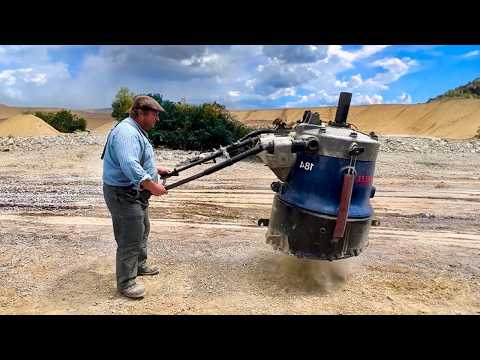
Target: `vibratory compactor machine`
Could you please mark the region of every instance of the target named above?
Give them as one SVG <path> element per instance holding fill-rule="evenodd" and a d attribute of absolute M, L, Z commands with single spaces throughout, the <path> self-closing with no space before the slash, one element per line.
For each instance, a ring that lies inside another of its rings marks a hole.
<path fill-rule="evenodd" d="M 225 160 L 195 175 L 165 186 L 168 190 L 220 170 L 252 155 L 257 155 L 271 169 L 278 179 L 271 184 L 274 195 L 270 219 L 259 219 L 259 225 L 268 225 L 266 240 L 273 248 L 295 256 L 319 260 L 336 260 L 359 255 L 368 245 L 368 236 L 374 213 L 370 200 L 375 194 L 373 183 L 375 164 L 379 148 L 378 138 L 373 132 L 367 135 L 355 129 L 346 122 L 352 94 L 344 92 L 340 94 L 335 120 L 327 123 L 321 121 L 318 113 L 306 112 L 293 128 L 287 128 L 284 122 L 277 120 L 274 128 L 256 130 L 238 141 L 207 155 L 202 156 L 174 169 L 170 176 L 192 167 L 223 156 Z"/>

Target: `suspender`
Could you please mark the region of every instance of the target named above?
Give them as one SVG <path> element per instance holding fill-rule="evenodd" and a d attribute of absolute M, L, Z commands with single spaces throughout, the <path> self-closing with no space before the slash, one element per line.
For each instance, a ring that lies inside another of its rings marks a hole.
<path fill-rule="evenodd" d="M 111 134 L 113 130 L 117 126 L 121 123 L 119 122 L 117 122 L 117 123 L 110 131 L 107 137 L 107 139 L 102 152 L 101 159 L 102 161 L 104 158 L 104 157 L 107 145 Z"/>

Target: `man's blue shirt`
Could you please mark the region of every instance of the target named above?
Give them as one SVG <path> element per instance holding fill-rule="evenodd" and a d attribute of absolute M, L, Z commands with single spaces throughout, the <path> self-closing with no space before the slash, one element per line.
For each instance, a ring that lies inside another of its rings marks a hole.
<path fill-rule="evenodd" d="M 148 139 L 145 131 L 132 118 L 128 117 L 122 121 L 111 131 L 107 141 L 103 163 L 103 183 L 113 186 L 133 186 L 138 189 L 140 183 L 145 180 L 152 180 L 158 183 L 158 172 L 155 163 L 155 156 L 153 148 Z"/>

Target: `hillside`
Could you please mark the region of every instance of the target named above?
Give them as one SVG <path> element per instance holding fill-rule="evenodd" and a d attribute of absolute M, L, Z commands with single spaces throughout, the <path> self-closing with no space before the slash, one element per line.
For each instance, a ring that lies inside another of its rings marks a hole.
<path fill-rule="evenodd" d="M 456 99 L 480 99 L 480 78 L 478 78 L 464 85 L 458 87 L 454 89 L 448 91 L 434 98 L 429 99 L 427 102 L 428 103 L 435 101 L 443 100 Z"/>
<path fill-rule="evenodd" d="M 466 139 L 474 137 L 480 127 L 480 99 L 456 99 L 458 100 L 437 101 L 425 104 L 390 104 L 355 106 L 351 106 L 347 121 L 357 126 L 361 131 L 368 132 L 373 131 L 379 134 L 392 135 L 411 135 L 458 139 Z M 301 118 L 306 108 L 292 108 L 290 109 L 246 110 L 231 110 L 231 114 L 240 121 L 252 127 L 267 127 L 271 125 L 273 120 L 278 117 L 283 119 L 289 124 L 293 124 Z M 334 120 L 336 107 L 314 107 L 308 109 L 319 113 L 322 121 L 329 121 Z"/>
<path fill-rule="evenodd" d="M 466 139 L 474 137 L 480 127 L 480 99 L 452 99 L 448 100 L 438 100 L 423 104 L 406 105 L 402 104 L 391 104 L 352 106 L 349 113 L 348 121 L 359 127 L 361 131 L 367 132 L 374 131 L 379 134 L 392 135 L 408 135 L 427 136 L 457 139 Z M 313 107 L 307 108 L 271 109 L 253 110 L 230 110 L 231 114 L 240 121 L 251 127 L 266 127 L 271 126 L 273 119 L 282 118 L 292 125 L 301 118 L 305 110 L 319 111 L 322 121 L 330 121 L 334 119 L 336 107 Z M 71 111 L 87 120 L 87 129 L 100 133 L 107 133 L 116 122 L 105 109 L 88 111 Z M 11 107 L 0 104 L 0 120 L 8 118 L 29 111 L 55 111 L 61 109 L 55 108 L 25 108 Z"/>

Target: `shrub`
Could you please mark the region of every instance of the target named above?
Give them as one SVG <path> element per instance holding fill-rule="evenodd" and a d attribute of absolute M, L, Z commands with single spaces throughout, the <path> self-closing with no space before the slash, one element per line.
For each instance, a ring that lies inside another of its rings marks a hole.
<path fill-rule="evenodd" d="M 57 130 L 61 132 L 67 133 L 71 133 L 76 130 L 85 131 L 86 129 L 86 120 L 73 113 L 69 110 L 62 110 L 57 112 L 35 112 L 34 115 L 40 118 L 46 122 Z"/>
<path fill-rule="evenodd" d="M 159 102 L 166 112 L 160 114 L 160 120 L 149 133 L 149 135 L 155 146 L 163 145 L 173 149 L 194 150 L 206 151 L 221 146 L 227 145 L 246 135 L 251 130 L 240 122 L 232 118 L 230 114 L 223 105 L 216 103 L 205 103 L 201 105 L 195 105 L 180 103 L 175 103 L 168 100 L 164 100 L 160 94 L 147 94 Z"/>

